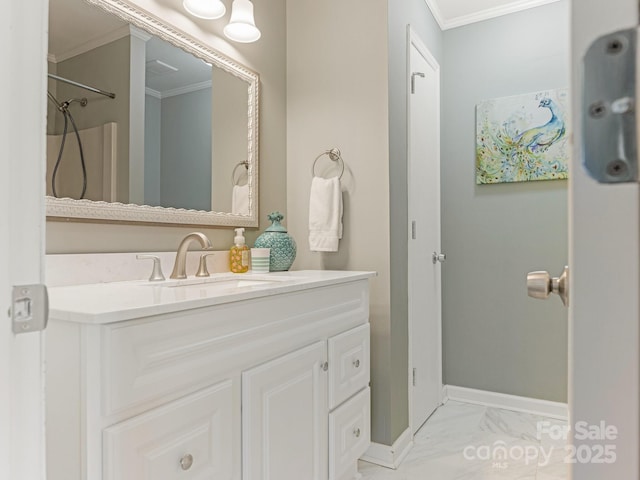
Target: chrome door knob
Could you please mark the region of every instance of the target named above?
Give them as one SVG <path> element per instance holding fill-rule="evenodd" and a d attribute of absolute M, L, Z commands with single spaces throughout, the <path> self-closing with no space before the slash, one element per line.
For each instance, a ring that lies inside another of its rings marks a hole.
<path fill-rule="evenodd" d="M 433 264 L 435 264 L 439 262 L 442 263 L 446 260 L 446 254 L 438 254 L 437 252 L 433 252 L 432 256 L 432 260 Z"/>
<path fill-rule="evenodd" d="M 565 265 L 562 275 L 556 278 L 552 278 L 548 272 L 542 271 L 530 272 L 527 276 L 527 290 L 530 297 L 543 300 L 548 298 L 551 293 L 559 295 L 564 305 L 568 307 L 569 301 L 569 267 Z"/>

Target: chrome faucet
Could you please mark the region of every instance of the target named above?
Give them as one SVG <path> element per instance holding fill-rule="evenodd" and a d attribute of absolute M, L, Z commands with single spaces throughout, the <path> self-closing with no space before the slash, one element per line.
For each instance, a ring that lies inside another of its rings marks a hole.
<path fill-rule="evenodd" d="M 179 246 L 177 251 L 173 270 L 170 276 L 171 279 L 187 279 L 186 270 L 186 260 L 188 248 L 191 242 L 195 240 L 199 242 L 203 250 L 212 250 L 212 245 L 207 236 L 199 232 L 193 232 L 184 237 Z"/>

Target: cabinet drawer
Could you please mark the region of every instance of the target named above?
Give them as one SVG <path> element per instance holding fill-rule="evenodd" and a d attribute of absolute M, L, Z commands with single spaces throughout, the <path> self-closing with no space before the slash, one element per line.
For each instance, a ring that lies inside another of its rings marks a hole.
<path fill-rule="evenodd" d="M 345 400 L 369 384 L 370 376 L 370 331 L 369 324 L 365 324 L 329 339 L 328 345 L 329 369 L 329 408 L 333 409 Z"/>
<path fill-rule="evenodd" d="M 239 386 L 239 382 L 229 380 L 106 429 L 103 433 L 104 480 L 186 480 L 205 479 L 236 480 L 239 476 L 234 465 L 239 465 L 239 412 L 233 403 L 238 404 L 238 398 L 234 398 L 235 385 Z"/>
<path fill-rule="evenodd" d="M 370 388 L 368 387 L 353 398 L 346 402 L 329 415 L 329 458 L 330 480 L 338 480 L 342 478 L 343 474 L 353 468 L 353 464 L 365 453 L 370 444 Z"/>

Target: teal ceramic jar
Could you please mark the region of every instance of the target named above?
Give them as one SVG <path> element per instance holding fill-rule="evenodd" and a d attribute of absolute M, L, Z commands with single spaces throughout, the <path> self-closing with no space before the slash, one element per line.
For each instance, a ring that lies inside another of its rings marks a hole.
<path fill-rule="evenodd" d="M 286 228 L 279 223 L 285 218 L 280 212 L 274 212 L 267 216 L 272 223 L 272 225 L 266 229 L 264 233 L 257 238 L 255 242 L 255 248 L 270 248 L 270 271 L 286 271 L 290 269 L 296 257 L 297 249 L 295 241 L 287 232 Z"/>

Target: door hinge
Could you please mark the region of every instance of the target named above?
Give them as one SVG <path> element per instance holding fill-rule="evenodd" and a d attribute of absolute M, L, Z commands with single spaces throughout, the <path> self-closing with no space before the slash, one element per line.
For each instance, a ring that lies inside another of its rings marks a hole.
<path fill-rule="evenodd" d="M 41 331 L 45 329 L 47 325 L 49 313 L 49 309 L 48 294 L 46 286 L 41 284 L 27 285 L 14 286 L 12 290 L 12 301 L 9 313 L 12 320 L 12 330 L 14 334 L 20 334 Z"/>
<path fill-rule="evenodd" d="M 417 76 L 423 78 L 425 77 L 425 74 L 421 72 L 413 72 L 411 75 L 411 94 L 414 94 L 415 92 L 415 77 Z"/>
<path fill-rule="evenodd" d="M 416 368 L 413 368 L 412 373 L 412 385 L 415 386 L 416 386 Z"/>
<path fill-rule="evenodd" d="M 417 231 L 416 223 L 415 219 L 411 224 L 411 233 L 412 238 L 414 241 L 417 237 L 416 231 Z"/>
<path fill-rule="evenodd" d="M 637 79 L 636 68 L 637 32 L 635 28 L 602 36 L 593 42 L 585 55 L 583 62 L 583 91 L 582 122 L 583 164 L 590 176 L 600 183 L 626 183 L 638 181 L 638 169 L 636 129 L 637 118 L 635 92 Z"/>

